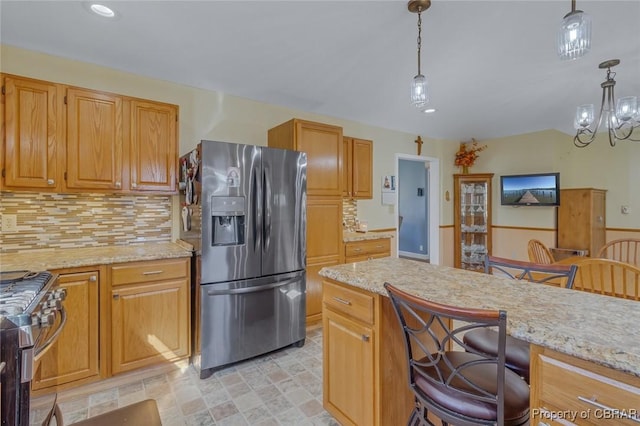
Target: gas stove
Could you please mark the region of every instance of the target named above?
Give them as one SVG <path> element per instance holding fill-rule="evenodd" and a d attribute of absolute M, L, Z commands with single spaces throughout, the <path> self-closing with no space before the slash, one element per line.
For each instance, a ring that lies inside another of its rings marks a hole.
<path fill-rule="evenodd" d="M 0 363 L 5 366 L 0 374 L 1 391 L 0 396 L 0 425 L 5 426 L 20 426 L 29 424 L 30 383 L 33 378 L 34 360 L 43 355 L 56 341 L 66 322 L 66 314 L 63 304 L 66 294 L 65 290 L 57 287 L 57 275 L 50 272 L 11 271 L 0 273 L 0 341 Z"/>
<path fill-rule="evenodd" d="M 49 272 L 11 271 L 0 273 L 0 315 L 3 319 L 0 324 L 1 329 L 26 326 L 41 326 L 46 327 L 53 324 L 55 310 L 60 310 L 61 302 L 64 297 L 64 289 L 51 290 L 56 282 L 57 276 Z"/>

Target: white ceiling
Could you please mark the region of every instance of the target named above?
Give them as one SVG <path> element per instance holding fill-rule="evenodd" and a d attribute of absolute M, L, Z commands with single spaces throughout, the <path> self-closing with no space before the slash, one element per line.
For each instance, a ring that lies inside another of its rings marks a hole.
<path fill-rule="evenodd" d="M 2 43 L 197 87 L 214 90 L 251 99 L 429 137 L 455 140 L 486 139 L 549 129 L 573 133 L 573 115 L 577 104 L 599 103 L 605 71 L 597 69 L 600 62 L 618 57 L 616 96 L 640 95 L 640 0 L 577 1 L 577 6 L 593 17 L 592 51 L 580 60 L 565 62 L 557 58 L 555 44 L 558 25 L 571 6 L 570 0 L 498 1 L 468 1 L 434 0 L 430 9 L 423 13 L 422 73 L 430 80 L 431 105 L 439 110 L 428 116 L 409 106 L 409 84 L 417 69 L 416 47 L 417 16 L 407 11 L 406 1 L 103 1 L 120 13 L 117 20 L 108 21 L 88 13 L 85 2 L 71 1 L 0 1 L 0 39 Z"/>

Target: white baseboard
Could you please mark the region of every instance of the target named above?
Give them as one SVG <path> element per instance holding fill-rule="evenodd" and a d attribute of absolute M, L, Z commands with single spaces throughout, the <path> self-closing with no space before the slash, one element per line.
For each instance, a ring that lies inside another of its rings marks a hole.
<path fill-rule="evenodd" d="M 421 260 L 429 260 L 429 255 L 403 251 L 399 251 L 397 255 Z"/>

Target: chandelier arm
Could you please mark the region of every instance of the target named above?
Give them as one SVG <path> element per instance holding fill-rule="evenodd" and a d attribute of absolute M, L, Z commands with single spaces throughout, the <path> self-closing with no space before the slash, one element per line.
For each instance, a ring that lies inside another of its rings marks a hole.
<path fill-rule="evenodd" d="M 574 144 L 576 147 L 580 147 L 580 148 L 588 146 L 590 143 L 594 141 L 595 137 L 596 134 L 587 128 L 585 129 L 579 129 L 575 137 L 574 138 Z M 584 140 L 580 136 L 587 134 L 591 135 L 588 139 Z"/>

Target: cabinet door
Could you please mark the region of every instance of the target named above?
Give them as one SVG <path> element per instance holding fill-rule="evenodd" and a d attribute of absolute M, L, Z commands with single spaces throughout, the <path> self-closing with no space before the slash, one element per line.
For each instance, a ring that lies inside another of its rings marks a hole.
<path fill-rule="evenodd" d="M 322 278 L 317 274 L 322 267 L 340 264 L 343 258 L 342 224 L 342 198 L 321 199 L 312 197 L 307 200 L 307 305 L 307 324 L 312 324 L 321 320 L 322 314 L 321 296 L 322 292 Z"/>
<path fill-rule="evenodd" d="M 352 194 L 354 198 L 365 199 L 371 199 L 373 195 L 372 184 L 373 152 L 373 144 L 371 140 L 353 139 L 352 154 Z"/>
<path fill-rule="evenodd" d="M 51 83 L 5 76 L 4 81 L 5 95 L 4 118 L 6 141 L 4 156 L 5 177 L 4 186 L 11 188 L 17 187 L 60 190 L 60 172 L 58 165 L 59 146 L 63 143 L 64 135 L 62 99 L 60 86 Z"/>
<path fill-rule="evenodd" d="M 176 132 L 177 106 L 138 100 L 131 100 L 131 189 L 135 191 L 154 191 L 173 192 L 176 188 L 177 146 Z"/>
<path fill-rule="evenodd" d="M 66 187 L 74 189 L 85 189 L 118 190 L 122 188 L 123 122 L 123 111 L 122 98 L 115 95 L 71 88 L 67 92 L 67 176 Z"/>
<path fill-rule="evenodd" d="M 307 195 L 342 196 L 343 143 L 342 129 L 338 127 L 303 121 L 296 121 L 296 128 L 297 150 L 307 152 Z"/>
<path fill-rule="evenodd" d="M 99 373 L 98 353 L 99 343 L 99 308 L 98 304 L 99 280 L 99 271 L 89 271 L 76 273 L 66 273 L 59 276 L 59 287 L 66 289 L 67 295 L 63 302 L 67 315 L 67 321 L 57 341 L 43 356 L 34 378 L 33 389 L 36 390 L 92 377 L 98 377 Z"/>
<path fill-rule="evenodd" d="M 189 289 L 187 280 L 174 280 L 165 282 L 117 287 L 111 290 L 112 334 L 112 372 L 115 374 L 162 362 L 175 360 L 189 355 Z"/>
<path fill-rule="evenodd" d="M 342 196 L 348 198 L 352 197 L 353 182 L 352 167 L 352 149 L 353 139 L 345 136 L 343 139 L 343 165 L 342 169 L 343 181 L 343 187 Z"/>
<path fill-rule="evenodd" d="M 373 425 L 375 405 L 373 359 L 374 336 L 373 330 L 332 311 L 325 308 L 323 322 L 323 405 L 342 425 Z"/>

